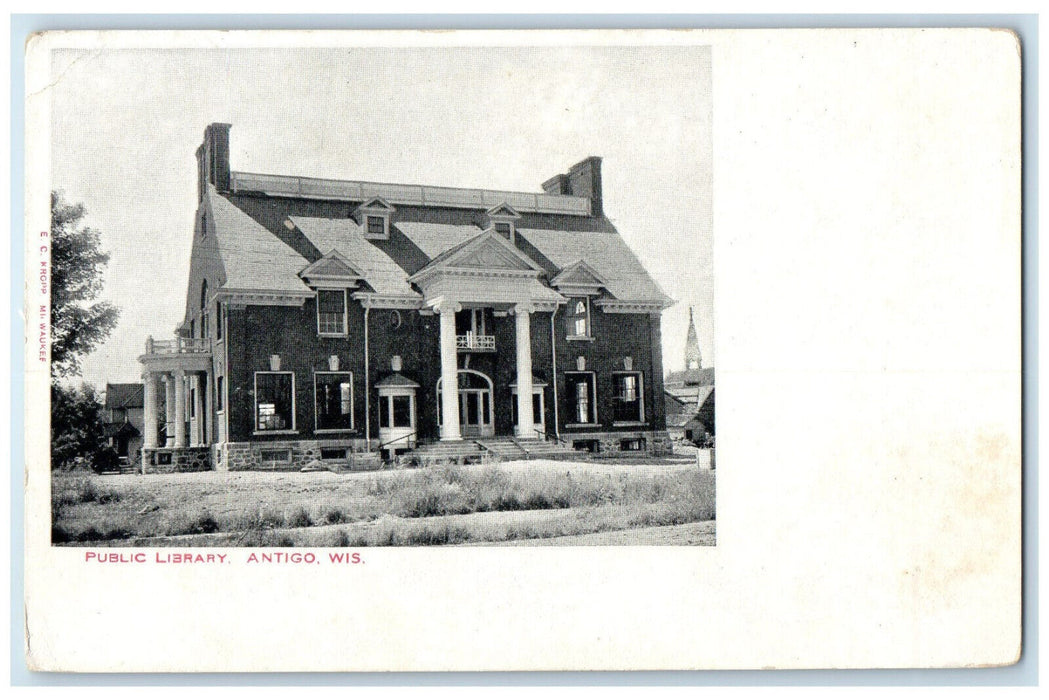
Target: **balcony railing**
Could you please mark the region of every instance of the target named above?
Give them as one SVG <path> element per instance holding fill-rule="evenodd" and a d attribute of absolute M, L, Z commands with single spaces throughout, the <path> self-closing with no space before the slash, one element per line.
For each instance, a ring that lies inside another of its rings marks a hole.
<path fill-rule="evenodd" d="M 464 335 L 456 335 L 456 344 L 457 350 L 490 351 L 495 351 L 495 336 L 491 335 L 481 335 L 470 332 Z"/>
<path fill-rule="evenodd" d="M 146 343 L 146 354 L 202 354 L 211 352 L 211 340 L 207 338 L 177 338 L 166 340 L 154 340 L 151 336 Z"/>

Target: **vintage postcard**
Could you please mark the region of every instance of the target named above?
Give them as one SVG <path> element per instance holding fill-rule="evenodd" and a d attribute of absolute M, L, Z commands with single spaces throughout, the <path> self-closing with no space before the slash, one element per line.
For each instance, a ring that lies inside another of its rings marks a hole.
<path fill-rule="evenodd" d="M 347 32 L 61 32 L 35 35 L 26 48 L 26 651 L 31 669 L 49 671 L 355 671 L 946 667 L 1012 664 L 1020 650 L 1020 52 L 1009 32 L 972 30 Z"/>

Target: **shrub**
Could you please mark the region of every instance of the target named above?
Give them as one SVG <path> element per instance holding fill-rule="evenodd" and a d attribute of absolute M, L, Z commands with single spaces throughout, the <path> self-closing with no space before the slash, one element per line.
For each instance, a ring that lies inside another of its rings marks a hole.
<path fill-rule="evenodd" d="M 219 524 L 215 518 L 209 513 L 205 511 L 201 514 L 189 524 L 186 534 L 205 534 L 219 532 Z"/>
<path fill-rule="evenodd" d="M 332 507 L 325 512 L 323 520 L 325 524 L 337 524 L 346 522 L 346 518 L 342 510 L 336 507 Z"/>
<path fill-rule="evenodd" d="M 313 521 L 309 513 L 305 507 L 298 507 L 286 520 L 288 527 L 308 527 L 313 525 Z"/>

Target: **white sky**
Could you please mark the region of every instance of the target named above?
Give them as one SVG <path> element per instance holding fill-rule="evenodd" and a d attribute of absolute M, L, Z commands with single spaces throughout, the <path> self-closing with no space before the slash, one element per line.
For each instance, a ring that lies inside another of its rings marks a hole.
<path fill-rule="evenodd" d="M 195 152 L 207 123 L 231 122 L 231 166 L 236 170 L 322 177 L 540 192 L 540 183 L 590 154 L 603 157 L 604 210 L 659 284 L 678 303 L 663 314 L 664 364 L 667 370 L 682 368 L 689 305 L 694 306 L 704 366 L 714 365 L 713 306 L 710 51 L 705 47 L 510 48 L 105 50 L 100 52 L 64 50 L 54 54 L 52 186 L 88 208 L 88 222 L 102 231 L 104 245 L 111 254 L 104 295 L 123 309 L 119 325 L 104 346 L 83 361 L 84 379 L 96 383 L 138 380 L 145 337 L 169 337 L 183 314 L 195 207 Z"/>

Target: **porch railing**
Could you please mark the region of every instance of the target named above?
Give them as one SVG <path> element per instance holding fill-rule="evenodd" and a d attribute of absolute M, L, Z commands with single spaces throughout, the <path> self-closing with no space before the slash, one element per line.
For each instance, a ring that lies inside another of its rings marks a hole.
<path fill-rule="evenodd" d="M 456 335 L 456 346 L 458 350 L 482 350 L 495 351 L 495 335 L 482 335 L 469 332 L 466 335 Z"/>
<path fill-rule="evenodd" d="M 211 349 L 211 338 L 179 338 L 160 340 L 155 340 L 150 336 L 146 342 L 146 354 L 182 354 L 209 353 Z"/>

